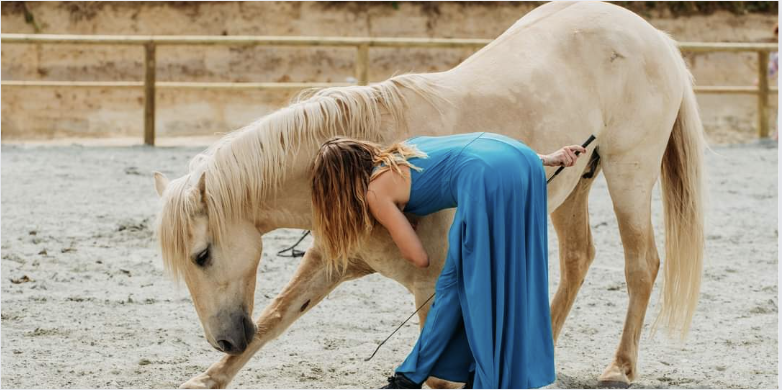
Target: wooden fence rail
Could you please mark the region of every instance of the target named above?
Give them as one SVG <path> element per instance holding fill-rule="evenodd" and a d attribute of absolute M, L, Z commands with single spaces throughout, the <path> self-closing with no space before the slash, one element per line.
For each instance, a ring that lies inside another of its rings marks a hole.
<path fill-rule="evenodd" d="M 144 36 L 24 34 L 0 34 L 0 43 L 53 44 L 139 45 L 144 47 L 144 81 L 130 81 L 93 82 L 85 81 L 35 81 L 1 80 L 2 87 L 89 87 L 144 88 L 144 142 L 148 145 L 155 145 L 155 92 L 158 88 L 283 90 L 352 85 L 348 83 L 304 83 L 300 82 L 280 83 L 184 82 L 158 82 L 155 77 L 156 63 L 156 47 L 166 45 L 203 45 L 317 47 L 351 47 L 356 48 L 355 77 L 359 85 L 367 85 L 369 81 L 369 48 L 467 48 L 478 49 L 493 41 L 489 39 L 394 38 L 380 37 L 329 37 L 235 36 Z M 752 94 L 758 97 L 758 134 L 762 139 L 770 134 L 767 114 L 769 94 L 778 93 L 777 87 L 769 87 L 767 76 L 769 53 L 778 50 L 775 43 L 717 43 L 683 42 L 678 45 L 682 51 L 702 53 L 707 52 L 756 52 L 758 56 L 757 76 L 758 86 L 700 86 L 695 88 L 696 93 L 719 94 Z"/>

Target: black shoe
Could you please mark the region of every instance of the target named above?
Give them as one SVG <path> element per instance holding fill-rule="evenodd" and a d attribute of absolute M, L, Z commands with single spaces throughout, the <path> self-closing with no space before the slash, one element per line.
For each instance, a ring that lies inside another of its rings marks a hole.
<path fill-rule="evenodd" d="M 468 374 L 468 378 L 466 383 L 465 384 L 462 388 L 465 389 L 472 389 L 474 388 L 474 384 L 475 372 L 473 371 Z"/>
<path fill-rule="evenodd" d="M 421 389 L 422 384 L 418 384 L 412 381 L 402 374 L 398 373 L 395 373 L 394 376 L 388 377 L 388 384 L 381 389 Z"/>

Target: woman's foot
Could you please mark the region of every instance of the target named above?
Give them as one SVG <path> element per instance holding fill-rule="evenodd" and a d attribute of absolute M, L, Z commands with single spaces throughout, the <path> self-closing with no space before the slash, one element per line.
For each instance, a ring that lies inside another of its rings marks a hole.
<path fill-rule="evenodd" d="M 393 374 L 395 375 L 388 377 L 388 384 L 381 389 L 419 389 L 423 386 L 412 381 L 402 374 L 398 373 Z"/>

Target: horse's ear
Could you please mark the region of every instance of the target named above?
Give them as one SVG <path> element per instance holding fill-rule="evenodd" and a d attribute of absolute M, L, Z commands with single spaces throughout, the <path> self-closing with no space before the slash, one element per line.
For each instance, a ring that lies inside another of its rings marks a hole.
<path fill-rule="evenodd" d="M 206 192 L 205 183 L 206 172 L 202 172 L 197 185 L 198 190 L 202 204 L 206 205 L 206 197 L 205 190 Z"/>
<path fill-rule="evenodd" d="M 163 196 L 162 195 L 169 183 L 170 182 L 168 178 L 163 174 L 159 172 L 154 172 L 155 188 L 159 196 Z"/>

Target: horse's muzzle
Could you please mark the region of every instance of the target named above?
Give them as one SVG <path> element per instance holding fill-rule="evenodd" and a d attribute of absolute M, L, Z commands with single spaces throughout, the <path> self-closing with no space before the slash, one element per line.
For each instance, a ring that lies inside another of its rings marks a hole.
<path fill-rule="evenodd" d="M 217 348 L 221 351 L 230 355 L 238 355 L 244 352 L 255 335 L 256 329 L 255 325 L 247 314 L 243 313 L 237 318 L 231 320 L 232 326 L 217 337 Z"/>

